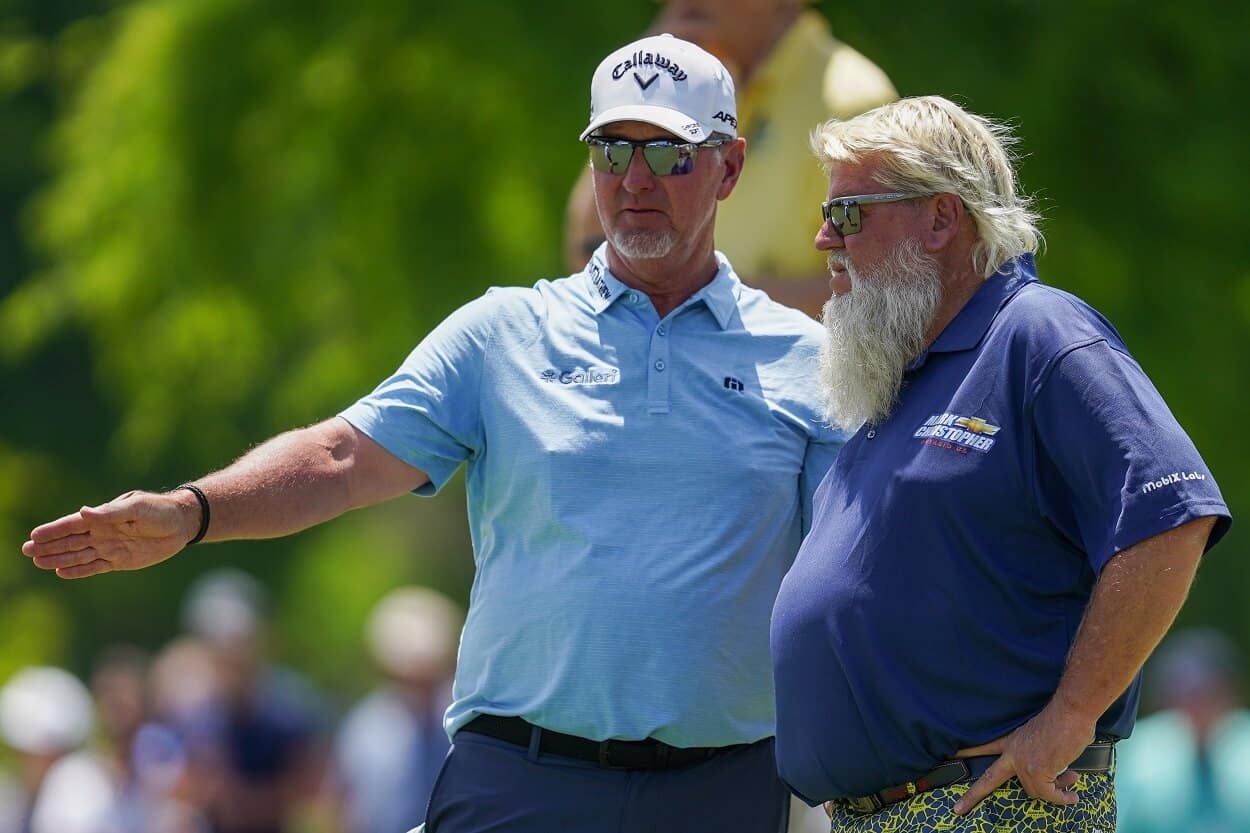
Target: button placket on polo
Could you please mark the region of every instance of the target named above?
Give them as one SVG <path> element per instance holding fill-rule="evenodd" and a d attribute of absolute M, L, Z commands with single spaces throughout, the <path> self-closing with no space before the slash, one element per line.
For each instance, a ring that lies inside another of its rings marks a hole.
<path fill-rule="evenodd" d="M 648 414 L 664 414 L 670 412 L 670 387 L 671 369 L 669 333 L 672 321 L 666 319 L 653 328 L 650 340 L 648 359 Z"/>

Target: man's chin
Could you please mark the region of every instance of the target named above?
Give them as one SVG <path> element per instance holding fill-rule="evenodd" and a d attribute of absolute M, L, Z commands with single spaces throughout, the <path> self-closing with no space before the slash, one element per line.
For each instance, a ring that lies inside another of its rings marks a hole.
<path fill-rule="evenodd" d="M 613 246 L 622 257 L 635 260 L 658 259 L 668 256 L 675 249 L 676 240 L 675 236 L 667 233 L 649 232 L 636 232 L 613 235 L 611 241 Z"/>

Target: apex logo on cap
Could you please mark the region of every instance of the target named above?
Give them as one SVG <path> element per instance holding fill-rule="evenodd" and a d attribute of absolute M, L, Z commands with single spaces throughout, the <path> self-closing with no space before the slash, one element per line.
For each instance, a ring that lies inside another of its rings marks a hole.
<path fill-rule="evenodd" d="M 676 82 L 686 80 L 688 76 L 675 61 L 658 53 L 638 51 L 624 61 L 615 65 L 612 74 L 613 79 L 620 80 L 629 70 L 639 67 L 649 66 L 670 73 Z M 653 81 L 654 77 L 644 84 L 640 78 L 635 74 L 639 84 L 644 89 Z"/>

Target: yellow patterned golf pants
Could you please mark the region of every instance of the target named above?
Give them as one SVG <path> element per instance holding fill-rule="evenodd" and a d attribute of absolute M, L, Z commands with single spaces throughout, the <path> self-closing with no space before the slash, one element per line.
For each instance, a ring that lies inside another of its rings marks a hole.
<path fill-rule="evenodd" d="M 953 805 L 971 786 L 967 783 L 954 784 L 918 794 L 909 800 L 890 805 L 872 814 L 857 814 L 840 802 L 834 802 L 831 833 L 936 833 L 940 831 L 959 833 L 1114 833 L 1116 826 L 1116 807 L 1112 773 L 1080 773 L 1074 789 L 1080 799 L 1075 805 L 1065 806 L 1052 804 L 1029 797 L 1017 779 L 1012 779 L 985 799 L 967 815 L 961 818 L 953 813 Z"/>

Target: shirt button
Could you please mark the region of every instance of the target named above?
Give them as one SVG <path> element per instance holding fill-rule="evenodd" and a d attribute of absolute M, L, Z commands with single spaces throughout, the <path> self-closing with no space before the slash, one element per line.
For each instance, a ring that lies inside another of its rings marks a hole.
<path fill-rule="evenodd" d="M 629 295 L 629 302 L 636 304 L 640 302 L 640 297 L 637 293 L 631 292 Z"/>
<path fill-rule="evenodd" d="M 658 335 L 662 337 L 666 335 L 667 331 L 666 327 L 663 325 L 658 326 L 656 331 Z"/>
<path fill-rule="evenodd" d="M 875 438 L 876 434 L 875 429 L 870 429 L 866 434 L 867 439 L 871 439 Z"/>
<path fill-rule="evenodd" d="M 664 371 L 666 367 L 666 363 L 662 360 L 657 360 L 654 364 L 655 369 L 660 372 Z"/>

